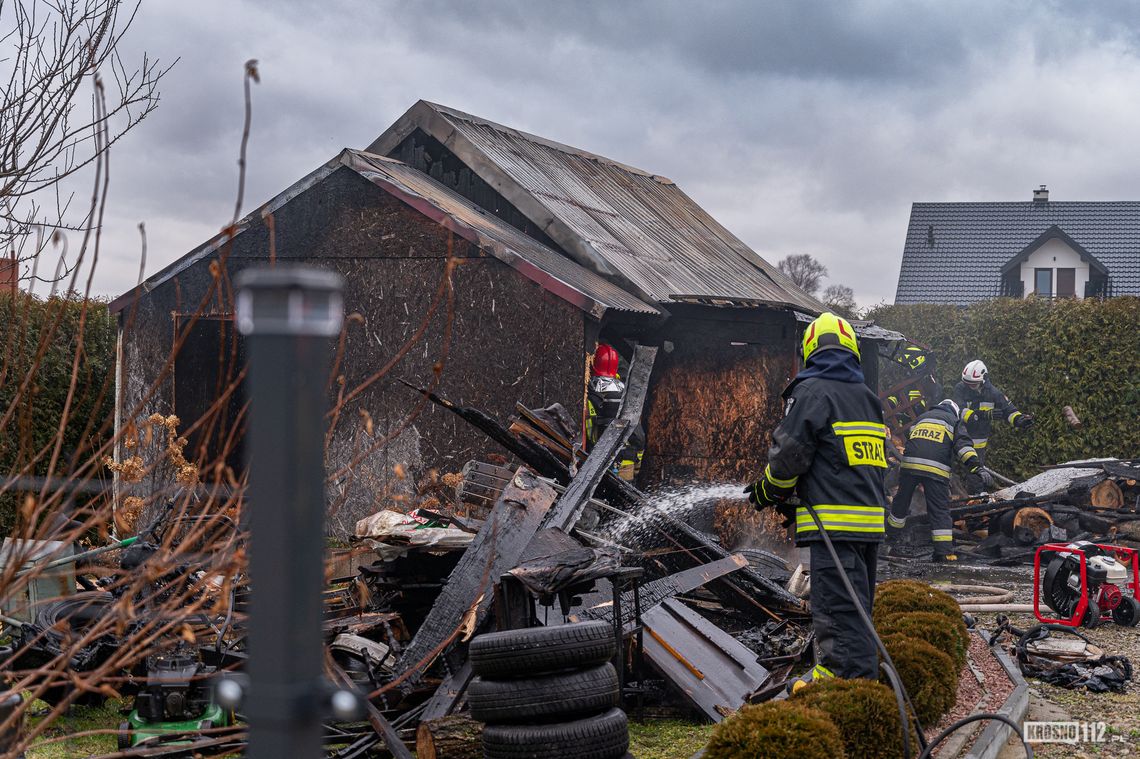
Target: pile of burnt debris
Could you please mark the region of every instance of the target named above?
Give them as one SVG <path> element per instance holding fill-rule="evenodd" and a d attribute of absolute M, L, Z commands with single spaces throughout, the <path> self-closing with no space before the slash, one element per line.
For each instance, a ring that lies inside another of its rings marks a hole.
<path fill-rule="evenodd" d="M 518 461 L 471 462 L 449 479 L 455 501 L 408 514 L 383 510 L 357 523 L 355 545 L 338 560 L 326 586 L 323 625 L 329 677 L 368 696 L 362 713 L 326 724 L 326 755 L 341 758 L 376 756 L 410 757 L 413 743 L 420 757 L 482 757 L 481 724 L 470 718 L 469 689 L 480 669 L 469 657 L 472 642 L 485 633 L 575 624 L 606 632 L 605 650 L 618 681 L 603 698 L 614 702 L 594 720 L 612 719 L 613 706 L 648 714 L 685 713 L 719 721 L 746 703 L 772 698 L 811 659 L 811 628 L 805 603 L 789 589 L 799 578 L 780 557 L 757 549 L 731 554 L 713 538 L 654 505 L 652 499 L 615 474 L 614 460 L 639 420 L 656 349 L 639 347 L 632 361 L 623 409 L 586 455 L 578 447 L 566 413 L 557 407 L 534 411 L 519 406 L 517 418 L 503 422 L 425 391 L 432 401 L 477 427 Z M 228 702 L 217 682 L 244 668 L 248 585 L 234 578 L 177 646 L 146 659 L 117 691 L 134 699 L 120 728 L 120 754 L 220 756 L 247 746 L 239 704 Z M 114 653 L 124 640 L 122 625 L 104 625 L 105 633 L 90 635 L 104 614 L 122 604 L 97 585 L 63 600 L 17 630 L 18 668 L 28 670 L 69 650 L 78 681 L 112 670 Z M 139 572 L 168 541 L 146 533 L 119 553 L 123 570 Z M 154 602 L 173 582 L 200 582 L 212 575 L 209 567 L 181 567 L 154 582 L 155 596 L 132 607 Z M 51 702 L 64 697 L 65 688 L 43 694 Z M 240 540 L 241 531 L 231 524 L 221 526 Z"/>
<path fill-rule="evenodd" d="M 482 756 L 476 738 L 480 725 L 466 717 L 468 688 L 480 667 L 469 659 L 469 642 L 480 633 L 576 623 L 603 623 L 611 632 L 617 703 L 627 709 L 696 713 L 717 722 L 746 703 L 772 697 L 811 655 L 810 625 L 804 603 L 787 588 L 794 575 L 779 557 L 759 550 L 731 555 L 709 536 L 654 506 L 651 499 L 615 474 L 613 462 L 639 418 L 656 349 L 640 347 L 633 360 L 623 410 L 586 456 L 577 449 L 565 412 L 557 407 L 535 411 L 519 406 L 517 418 L 506 424 L 428 392 L 429 398 L 478 428 L 522 462 L 521 467 L 470 461 L 454 481 L 458 508 L 410 513 L 380 512 L 356 525 L 361 548 L 379 559 L 334 582 L 342 603 L 329 607 L 326 629 L 334 658 L 361 690 L 371 694 L 375 713 L 406 741 L 415 737 L 419 756 Z M 333 755 L 363 757 L 363 742 Z"/>
<path fill-rule="evenodd" d="M 960 557 L 975 563 L 1006 565 L 1032 563 L 1039 547 L 1046 544 L 1068 544 L 1086 541 L 1140 548 L 1140 460 L 1097 459 L 1071 462 L 1053 466 L 1023 482 L 1017 483 L 1007 480 L 1009 486 L 992 493 L 954 499 L 951 510 Z M 928 528 L 921 517 L 907 523 L 906 537 L 916 545 L 927 539 L 924 533 Z"/>

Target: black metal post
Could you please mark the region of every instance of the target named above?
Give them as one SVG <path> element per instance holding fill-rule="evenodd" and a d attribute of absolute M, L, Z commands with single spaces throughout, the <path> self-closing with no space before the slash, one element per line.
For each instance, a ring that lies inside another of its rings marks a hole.
<path fill-rule="evenodd" d="M 322 606 L 325 499 L 323 454 L 324 416 L 327 409 L 326 387 L 334 338 L 342 325 L 341 278 L 330 272 L 312 269 L 279 267 L 244 271 L 238 278 L 237 321 L 248 343 L 250 411 L 249 443 L 250 461 L 249 499 L 251 608 L 249 624 L 249 687 L 245 710 L 250 726 L 250 759 L 315 758 L 322 756 L 322 723 L 330 688 L 323 679 Z"/>

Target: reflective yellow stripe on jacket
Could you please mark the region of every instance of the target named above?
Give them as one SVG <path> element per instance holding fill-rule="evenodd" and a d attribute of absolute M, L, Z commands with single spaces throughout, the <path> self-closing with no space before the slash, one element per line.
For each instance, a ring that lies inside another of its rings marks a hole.
<path fill-rule="evenodd" d="M 885 511 L 882 506 L 848 505 L 835 505 L 827 504 L 815 506 L 814 509 L 825 529 L 829 532 L 884 533 Z M 796 534 L 802 534 L 819 531 L 817 525 L 805 507 L 801 506 L 796 509 Z"/>

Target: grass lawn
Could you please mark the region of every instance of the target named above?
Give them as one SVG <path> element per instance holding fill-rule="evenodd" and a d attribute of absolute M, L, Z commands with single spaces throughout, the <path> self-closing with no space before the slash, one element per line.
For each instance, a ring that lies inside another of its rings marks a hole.
<path fill-rule="evenodd" d="M 644 722 L 629 722 L 630 752 L 639 759 L 687 759 L 705 746 L 713 729 L 714 725 L 678 720 L 652 720 Z"/>
<path fill-rule="evenodd" d="M 123 702 L 110 699 L 104 707 L 76 706 L 51 725 L 40 737 L 27 754 L 28 759 L 67 759 L 115 752 L 118 748 L 114 732 L 97 735 L 83 736 L 74 738 L 66 737 L 82 732 L 93 730 L 106 730 L 115 731 L 124 718 L 118 712 Z M 49 710 L 48 705 L 41 702 L 35 702 L 29 714 Z M 40 721 L 35 717 L 28 717 L 28 728 L 32 727 Z M 55 742 L 45 742 L 56 738 L 65 738 Z"/>

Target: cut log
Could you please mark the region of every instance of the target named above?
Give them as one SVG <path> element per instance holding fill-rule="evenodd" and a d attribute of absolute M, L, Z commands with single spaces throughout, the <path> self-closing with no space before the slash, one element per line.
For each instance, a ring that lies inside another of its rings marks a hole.
<path fill-rule="evenodd" d="M 1093 487 L 1090 492 L 1090 505 L 1097 508 L 1120 509 L 1124 504 L 1124 498 L 1123 493 L 1119 485 L 1114 481 L 1110 479 L 1106 479 Z"/>
<path fill-rule="evenodd" d="M 1083 425 L 1081 421 L 1074 411 L 1071 406 L 1064 406 L 1062 410 L 1063 416 L 1066 422 L 1071 426 L 1075 428 L 1079 428 Z"/>
<path fill-rule="evenodd" d="M 1124 497 L 1120 486 L 1112 479 L 1101 473 L 1074 479 L 1067 488 L 1067 500 L 1074 505 L 1097 508 L 1117 509 L 1124 505 Z"/>
<path fill-rule="evenodd" d="M 449 716 L 422 722 L 417 729 L 416 738 L 416 759 L 482 759 L 483 753 L 481 738 L 483 724 L 468 718 L 459 716 Z"/>
<path fill-rule="evenodd" d="M 1002 534 L 1012 539 L 1020 545 L 1033 545 L 1039 543 L 1053 523 L 1052 517 L 1043 509 L 1035 506 L 1028 506 L 1004 513 L 998 520 L 999 528 Z"/>
<path fill-rule="evenodd" d="M 1140 541 L 1140 521 L 1129 521 L 1117 523 L 1118 535 L 1133 541 Z"/>

